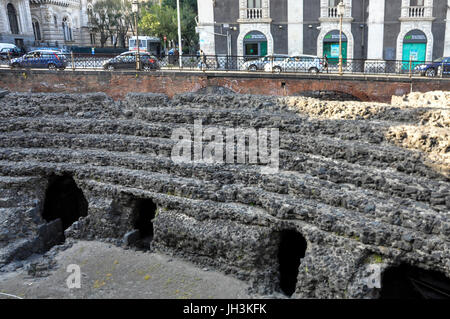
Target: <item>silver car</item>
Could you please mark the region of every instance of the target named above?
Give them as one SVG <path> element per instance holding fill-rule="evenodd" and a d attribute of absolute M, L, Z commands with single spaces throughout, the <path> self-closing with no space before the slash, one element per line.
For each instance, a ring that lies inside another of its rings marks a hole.
<path fill-rule="evenodd" d="M 288 57 L 287 55 L 275 55 L 271 56 L 267 56 L 259 58 L 259 59 L 247 61 L 241 65 L 240 69 L 243 70 L 255 71 L 260 70 L 264 70 L 265 65 L 273 61 L 282 61 Z"/>
<path fill-rule="evenodd" d="M 323 69 L 322 61 L 319 57 L 310 55 L 301 55 L 287 58 L 280 61 L 274 61 L 265 65 L 264 70 L 267 72 L 273 72 L 277 73 L 284 72 L 302 72 L 317 73 L 322 71 Z"/>

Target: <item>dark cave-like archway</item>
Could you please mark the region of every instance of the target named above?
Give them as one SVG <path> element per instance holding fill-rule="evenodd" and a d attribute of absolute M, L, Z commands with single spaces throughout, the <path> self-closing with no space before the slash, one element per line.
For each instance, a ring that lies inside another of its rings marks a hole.
<path fill-rule="evenodd" d="M 280 237 L 280 244 L 278 252 L 280 287 L 281 291 L 288 296 L 291 296 L 295 291 L 297 282 L 297 278 L 301 259 L 305 256 L 307 245 L 305 238 L 298 232 L 294 230 L 282 230 Z"/>
<path fill-rule="evenodd" d="M 133 228 L 139 231 L 139 237 L 136 242 L 135 245 L 140 248 L 149 248 L 149 245 L 153 238 L 154 232 L 153 224 L 153 220 L 156 214 L 157 206 L 152 199 L 137 199 L 134 201 L 133 214 L 134 218 L 133 224 Z"/>
<path fill-rule="evenodd" d="M 430 270 L 426 270 L 408 265 L 404 264 L 399 266 L 388 268 L 382 275 L 380 299 L 450 299 L 450 279 L 440 272 Z"/>
<path fill-rule="evenodd" d="M 61 219 L 63 229 L 65 230 L 81 217 L 83 216 L 87 216 L 88 208 L 88 204 L 86 199 L 83 194 L 82 190 L 77 186 L 73 178 L 68 175 L 61 176 L 50 176 L 49 183 L 45 196 L 44 207 L 42 217 L 48 222 L 52 221 L 59 218 Z"/>

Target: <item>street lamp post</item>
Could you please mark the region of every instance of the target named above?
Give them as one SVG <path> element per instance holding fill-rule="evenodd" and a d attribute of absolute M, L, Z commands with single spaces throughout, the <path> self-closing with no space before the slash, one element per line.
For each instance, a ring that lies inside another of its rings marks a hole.
<path fill-rule="evenodd" d="M 343 17 L 345 13 L 345 5 L 342 1 L 338 4 L 337 9 L 337 10 L 340 20 L 340 27 L 339 46 L 339 75 L 342 75 L 343 73 L 343 67 L 342 48 L 342 35 L 343 21 Z"/>
<path fill-rule="evenodd" d="M 182 45 L 181 29 L 180 14 L 180 5 L 179 0 L 177 0 L 177 14 L 178 32 L 179 51 L 179 64 L 180 70 L 182 67 L 182 54 L 183 56 Z"/>
<path fill-rule="evenodd" d="M 140 48 L 138 34 L 138 26 L 137 17 L 139 9 L 139 4 L 137 0 L 134 0 L 132 3 L 132 12 L 134 13 L 135 17 L 135 21 L 136 39 L 137 52 L 136 59 L 136 70 L 140 70 Z"/>

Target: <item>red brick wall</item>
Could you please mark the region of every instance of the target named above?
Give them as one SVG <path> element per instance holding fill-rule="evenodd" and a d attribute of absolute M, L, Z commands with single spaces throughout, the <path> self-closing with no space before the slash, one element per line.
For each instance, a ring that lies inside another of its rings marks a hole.
<path fill-rule="evenodd" d="M 40 71 L 0 70 L 0 87 L 13 91 L 50 92 L 82 93 L 91 92 L 104 92 L 115 99 L 123 98 L 128 92 L 147 92 L 164 93 L 171 97 L 176 94 L 195 91 L 208 86 L 222 86 L 238 93 L 273 95 L 294 95 L 303 91 L 334 91 L 348 93 L 364 101 L 375 101 L 386 102 L 390 101 L 392 95 L 402 95 L 409 92 L 411 87 L 411 82 L 409 78 L 377 77 L 369 78 L 350 76 L 343 77 L 324 75 L 315 76 L 301 75 L 276 75 L 266 74 L 262 75 L 254 74 L 247 75 L 237 74 L 207 74 L 200 72 L 195 73 L 185 72 L 169 72 L 151 73 L 88 71 Z M 450 90 L 450 79 L 434 79 L 412 78 L 412 86 L 414 91 Z"/>

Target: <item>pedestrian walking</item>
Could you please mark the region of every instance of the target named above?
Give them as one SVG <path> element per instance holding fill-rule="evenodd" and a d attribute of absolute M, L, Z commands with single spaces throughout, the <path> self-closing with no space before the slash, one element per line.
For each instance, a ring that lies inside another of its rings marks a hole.
<path fill-rule="evenodd" d="M 323 60 L 323 68 L 326 69 L 327 74 L 328 72 L 328 64 L 329 64 L 327 55 L 325 53 Z"/>
<path fill-rule="evenodd" d="M 203 50 L 200 50 L 200 63 L 201 69 L 206 68 L 208 68 L 207 62 L 206 62 L 207 60 L 206 56 Z"/>

